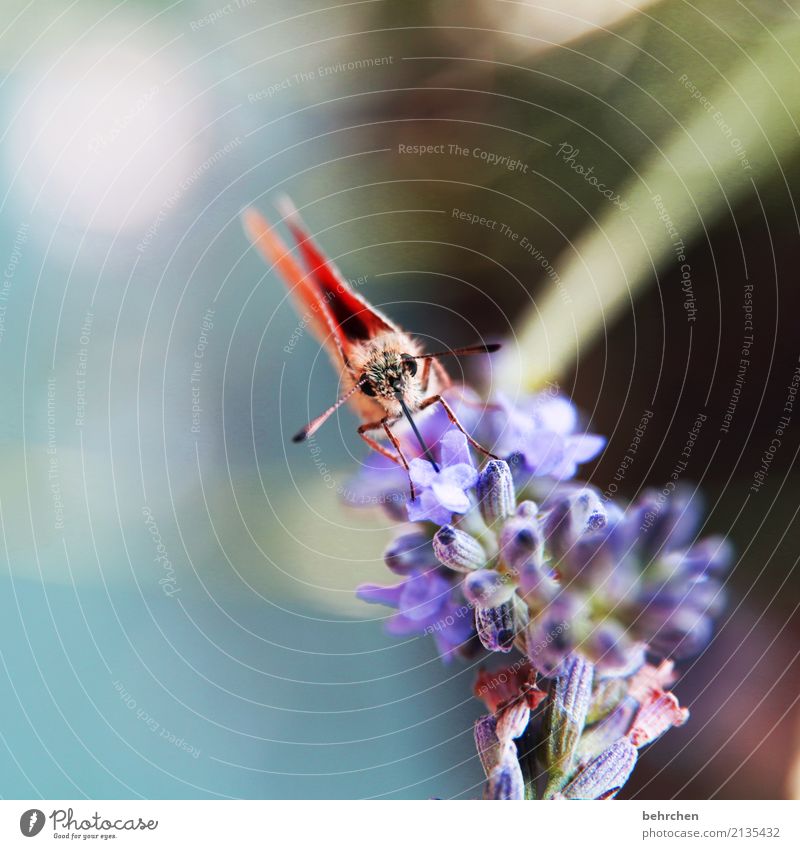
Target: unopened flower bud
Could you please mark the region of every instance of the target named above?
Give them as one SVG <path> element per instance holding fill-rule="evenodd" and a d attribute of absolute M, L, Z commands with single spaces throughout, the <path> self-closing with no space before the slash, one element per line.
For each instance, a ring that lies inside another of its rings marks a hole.
<path fill-rule="evenodd" d="M 577 748 L 577 761 L 579 765 L 584 765 L 592 760 L 620 738 L 627 735 L 631 727 L 634 717 L 639 709 L 638 703 L 631 696 L 626 696 L 611 712 L 600 721 L 594 724 L 585 731 L 581 738 Z"/>
<path fill-rule="evenodd" d="M 678 484 L 667 501 L 655 491 L 648 489 L 631 509 L 638 517 L 639 534 L 638 543 L 645 557 L 651 557 L 662 550 L 681 548 L 691 543 L 695 536 L 702 508 L 702 499 L 694 489 L 686 485 Z"/>
<path fill-rule="evenodd" d="M 484 609 L 499 606 L 509 601 L 516 590 L 516 584 L 511 577 L 493 570 L 479 569 L 468 574 L 463 584 L 463 592 L 467 599 L 478 608 Z"/>
<path fill-rule="evenodd" d="M 479 718 L 475 723 L 474 734 L 476 748 L 487 778 L 491 776 L 493 772 L 500 764 L 502 749 L 497 733 L 497 721 L 494 715 L 490 714 Z"/>
<path fill-rule="evenodd" d="M 583 642 L 583 649 L 603 671 L 604 675 L 628 677 L 638 670 L 645 662 L 646 643 L 633 641 L 629 630 L 613 619 L 608 619 L 596 624 L 588 638 Z"/>
<path fill-rule="evenodd" d="M 509 743 L 504 746 L 500 764 L 495 768 L 489 777 L 483 797 L 488 800 L 522 800 L 524 796 L 524 781 L 521 769 L 516 754 L 516 748 L 513 743 Z"/>
<path fill-rule="evenodd" d="M 533 667 L 545 678 L 554 677 L 562 672 L 567 657 L 575 645 L 573 623 L 579 613 L 574 599 L 562 593 L 540 613 L 531 619 L 527 630 L 526 641 L 526 652 Z"/>
<path fill-rule="evenodd" d="M 734 549 L 732 543 L 724 537 L 713 536 L 695 543 L 688 551 L 682 552 L 677 569 L 670 574 L 675 574 L 678 570 L 682 578 L 689 579 L 695 579 L 708 576 L 718 576 L 727 570 L 734 558 Z"/>
<path fill-rule="evenodd" d="M 535 516 L 527 517 L 514 516 L 505 522 L 500 532 L 500 552 L 503 560 L 509 568 L 517 572 L 526 564 L 532 560 L 538 565 L 543 563 L 544 557 L 544 536 L 540 525 Z"/>
<path fill-rule="evenodd" d="M 637 759 L 637 750 L 626 736 L 610 746 L 590 762 L 586 766 L 562 791 L 564 798 L 574 800 L 612 799 L 629 778 Z"/>
<path fill-rule="evenodd" d="M 481 512 L 486 523 L 490 525 L 496 521 L 501 521 L 514 514 L 515 494 L 513 479 L 508 464 L 501 460 L 490 460 L 479 475 L 477 485 L 477 491 Z"/>
<path fill-rule="evenodd" d="M 582 534 L 600 530 L 605 526 L 608 518 L 606 510 L 599 496 L 593 490 L 586 488 L 569 493 L 558 500 L 549 511 L 544 520 L 545 535 L 549 546 L 553 553 L 560 557 L 565 554 Z"/>
<path fill-rule="evenodd" d="M 563 672 L 555 681 L 548 718 L 548 731 L 546 757 L 549 774 L 548 791 L 555 792 L 562 788 L 573 768 L 577 746 L 583 731 L 591 700 L 594 665 L 578 653 L 573 653 L 565 660 Z"/>
<path fill-rule="evenodd" d="M 450 525 L 444 525 L 437 532 L 433 539 L 433 549 L 439 561 L 444 565 L 456 571 L 467 572 L 484 567 L 487 559 L 485 551 L 477 540 L 469 534 Z"/>
<path fill-rule="evenodd" d="M 610 714 L 621 702 L 628 693 L 628 681 L 615 677 L 606 677 L 595 682 L 590 705 L 587 716 L 587 725 L 597 723 Z"/>
<path fill-rule="evenodd" d="M 424 571 L 436 567 L 437 563 L 429 538 L 423 533 L 416 532 L 414 533 L 404 534 L 394 539 L 387 548 L 384 555 L 385 562 L 391 571 L 400 575 L 407 575 L 414 571 Z"/>
<path fill-rule="evenodd" d="M 635 630 L 654 651 L 662 656 L 670 656 L 676 659 L 681 659 L 695 655 L 707 645 L 710 640 L 713 629 L 713 620 L 701 610 L 683 604 L 671 610 L 668 604 L 663 605 L 656 599 L 644 608 L 636 623 Z"/>
<path fill-rule="evenodd" d="M 513 604 L 508 602 L 499 606 L 485 609 L 476 607 L 475 612 L 476 629 L 481 642 L 485 648 L 491 651 L 509 652 L 512 648 L 515 636 Z"/>

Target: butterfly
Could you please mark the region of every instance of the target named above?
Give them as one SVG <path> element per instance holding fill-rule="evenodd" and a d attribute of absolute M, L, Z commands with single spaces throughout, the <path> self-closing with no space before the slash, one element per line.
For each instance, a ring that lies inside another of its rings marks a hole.
<path fill-rule="evenodd" d="M 296 244 L 302 266 L 263 215 L 252 207 L 243 211 L 242 222 L 247 236 L 269 266 L 279 273 L 296 303 L 303 318 L 328 353 L 335 367 L 339 370 L 345 391 L 335 403 L 303 427 L 293 438 L 293 442 L 302 442 L 314 434 L 335 411 L 348 402 L 362 420 L 357 433 L 371 448 L 409 471 L 409 463 L 391 427 L 403 418 L 407 419 L 425 457 L 438 474 L 439 469 L 412 416 L 438 404 L 475 449 L 490 457 L 495 457 L 468 434 L 443 394 L 452 384 L 438 358 L 447 355 L 489 354 L 499 349 L 499 344 L 484 344 L 425 354 L 421 344 L 355 291 L 332 262 L 328 260 L 311 238 L 298 213 L 287 199 L 280 203 L 280 211 Z M 391 448 L 375 439 L 375 432 L 388 438 Z M 415 496 L 413 483 L 409 478 L 412 501 Z"/>

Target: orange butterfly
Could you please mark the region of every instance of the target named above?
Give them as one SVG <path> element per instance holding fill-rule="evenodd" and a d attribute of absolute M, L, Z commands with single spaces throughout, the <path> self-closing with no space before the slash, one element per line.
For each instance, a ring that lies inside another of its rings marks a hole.
<path fill-rule="evenodd" d="M 439 469 L 412 418 L 412 413 L 424 410 L 437 403 L 441 404 L 451 421 L 475 448 L 490 457 L 495 457 L 466 432 L 442 394 L 452 383 L 437 358 L 446 354 L 457 355 L 494 352 L 501 346 L 494 344 L 473 346 L 430 354 L 423 353 L 420 343 L 405 332 L 353 290 L 342 275 L 313 242 L 297 212 L 288 201 L 283 201 L 282 211 L 306 269 L 297 262 L 276 232 L 256 209 L 248 208 L 241 217 L 246 234 L 268 264 L 277 269 L 319 341 L 325 346 L 334 364 L 340 371 L 345 391 L 338 401 L 300 430 L 293 438 L 296 443 L 308 439 L 343 403 L 350 402 L 362 421 L 357 433 L 376 451 L 409 470 L 409 464 L 391 427 L 405 415 L 425 455 L 438 473 Z M 369 435 L 369 431 L 383 431 L 395 450 L 396 454 Z M 411 483 L 412 501 L 415 487 Z"/>

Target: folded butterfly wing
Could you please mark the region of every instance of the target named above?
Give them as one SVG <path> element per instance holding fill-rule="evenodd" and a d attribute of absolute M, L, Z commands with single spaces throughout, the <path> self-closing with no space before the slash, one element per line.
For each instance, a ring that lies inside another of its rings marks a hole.
<path fill-rule="evenodd" d="M 390 320 L 354 291 L 332 262 L 328 260 L 312 240 L 297 212 L 286 200 L 282 205 L 285 219 L 296 242 L 303 264 L 299 264 L 276 232 L 255 208 L 246 209 L 242 217 L 244 229 L 253 245 L 258 249 L 267 264 L 275 268 L 283 279 L 292 296 L 299 304 L 302 317 L 328 351 L 335 363 L 349 368 L 354 346 L 359 346 L 383 333 L 400 331 Z"/>

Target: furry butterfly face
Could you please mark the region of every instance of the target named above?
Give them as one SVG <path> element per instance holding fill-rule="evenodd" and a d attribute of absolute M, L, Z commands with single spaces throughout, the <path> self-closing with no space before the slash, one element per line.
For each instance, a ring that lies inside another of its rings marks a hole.
<path fill-rule="evenodd" d="M 395 351 L 384 350 L 377 353 L 368 364 L 368 370 L 361 376 L 361 391 L 371 397 L 379 397 L 383 399 L 395 399 L 399 393 L 407 399 L 412 390 L 417 388 L 416 374 L 418 369 L 416 360 L 407 354 L 399 354 Z"/>
<path fill-rule="evenodd" d="M 370 342 L 362 343 L 354 353 L 351 363 L 362 395 L 370 399 L 392 415 L 401 415 L 398 397 L 402 398 L 411 411 L 416 411 L 427 393 L 439 391 L 442 385 L 438 375 L 419 361 L 419 347 L 414 340 L 402 333 L 382 334 Z"/>

